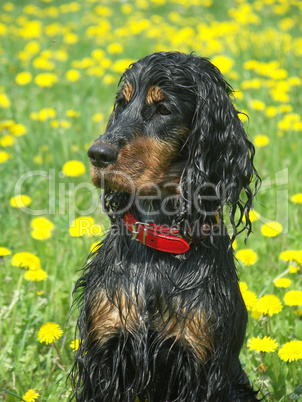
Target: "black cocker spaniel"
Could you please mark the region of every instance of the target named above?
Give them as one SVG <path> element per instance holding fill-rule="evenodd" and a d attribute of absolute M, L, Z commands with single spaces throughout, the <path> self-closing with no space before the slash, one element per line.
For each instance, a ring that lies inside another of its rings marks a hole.
<path fill-rule="evenodd" d="M 89 257 L 82 276 L 76 284 L 77 304 L 82 308 L 77 324 L 80 342 L 72 375 L 76 389 L 74 397 L 77 401 L 142 402 L 258 401 L 238 358 L 244 340 L 247 320 L 247 311 L 240 293 L 231 244 L 236 235 L 246 229 L 247 237 L 251 231 L 249 214 L 260 180 L 253 163 L 254 147 L 248 139 L 231 99 L 232 89 L 220 72 L 208 59 L 176 52 L 159 52 L 143 58 L 130 66 L 122 76 L 113 111 L 104 134 L 97 139 L 88 151 L 93 183 L 103 189 L 103 207 L 111 222 L 110 230 L 98 249 Z M 225 227 L 231 227 L 231 240 Z"/>

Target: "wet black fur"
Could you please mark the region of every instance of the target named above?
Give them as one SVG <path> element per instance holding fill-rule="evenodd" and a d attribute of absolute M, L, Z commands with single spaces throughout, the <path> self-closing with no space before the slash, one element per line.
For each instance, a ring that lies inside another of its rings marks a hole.
<path fill-rule="evenodd" d="M 133 133 L 143 133 L 148 125 L 148 135 L 155 135 L 167 141 L 179 141 L 179 151 L 173 162 L 180 167 L 180 195 L 165 199 L 168 215 L 158 209 L 161 200 L 140 200 L 125 192 L 114 191 L 107 182 L 103 194 L 103 206 L 111 221 L 111 227 L 99 250 L 89 258 L 82 275 L 75 287 L 76 303 L 82 308 L 77 324 L 81 341 L 72 375 L 76 387 L 75 396 L 77 401 L 133 402 L 138 400 L 151 402 L 258 401 L 242 368 L 238 358 L 245 336 L 247 312 L 240 293 L 231 244 L 224 222 L 224 213 L 228 209 L 233 239 L 240 231 L 240 224 L 250 234 L 251 224 L 248 215 L 260 180 L 253 164 L 254 148 L 247 137 L 230 98 L 232 90 L 219 71 L 206 59 L 191 55 L 162 52 L 145 57 L 132 65 L 123 76 L 121 82 L 130 82 L 134 89 L 133 97 L 128 104 L 118 92 L 114 110 L 102 139 L 120 150 Z M 132 239 L 123 222 L 123 215 L 128 206 L 137 219 L 161 224 L 176 225 L 184 236 L 190 235 L 193 239 L 190 250 L 182 255 L 175 255 L 151 249 Z M 111 336 L 102 341 L 93 339 L 91 331 L 93 309 L 99 302 L 100 293 L 118 306 L 121 293 L 127 296 L 128 306 L 136 306 L 139 317 L 132 330 L 127 331 L 123 317 L 118 328 L 112 328 Z M 168 339 L 164 329 L 155 327 L 154 317 L 171 315 L 181 328 L 192 312 L 203 314 L 203 320 L 200 324 L 200 342 L 205 342 L 205 331 L 211 338 L 215 348 L 205 347 L 206 358 L 202 363 L 191 346 L 181 337 Z M 162 103 L 167 110 L 162 116 L 158 109 L 147 115 L 148 109 L 140 108 L 147 90 L 151 85 L 158 85 L 167 95 Z M 180 125 L 189 128 L 186 140 L 177 140 L 177 129 Z M 191 233 L 191 228 L 200 228 L 206 221 L 212 229 L 203 236 L 198 231 Z M 214 218 L 218 210 L 219 226 Z M 194 188 L 198 188 L 198 194 L 193 196 Z M 256 180 L 251 189 L 253 176 Z"/>

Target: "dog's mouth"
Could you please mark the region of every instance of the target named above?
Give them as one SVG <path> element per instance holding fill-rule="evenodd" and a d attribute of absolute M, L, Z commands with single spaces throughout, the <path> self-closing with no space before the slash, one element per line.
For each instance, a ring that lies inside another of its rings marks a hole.
<path fill-rule="evenodd" d="M 121 166 L 118 164 L 100 168 L 91 164 L 91 173 L 92 181 L 95 186 L 103 189 L 108 187 L 116 191 L 123 191 L 129 193 L 135 193 L 142 196 L 148 195 L 165 196 L 175 194 L 179 194 L 180 177 L 185 164 L 180 161 L 177 162 L 171 163 L 167 170 L 152 174 L 148 171 L 139 169 L 136 173 L 133 168 L 130 172 L 124 169 L 120 169 Z M 145 161 L 137 161 L 136 166 L 143 165 L 144 167 Z"/>
<path fill-rule="evenodd" d="M 175 194 L 179 194 L 179 185 L 180 179 L 184 166 L 184 160 L 180 158 L 175 159 L 172 147 L 165 143 L 160 143 L 159 141 L 144 137 L 131 142 L 119 151 L 115 148 L 106 144 L 99 142 L 94 143 L 90 148 L 88 152 L 91 164 L 91 175 L 93 184 L 97 187 L 102 188 L 108 187 L 116 191 L 124 191 L 128 193 L 134 193 L 144 196 L 148 195 L 157 196 Z"/>

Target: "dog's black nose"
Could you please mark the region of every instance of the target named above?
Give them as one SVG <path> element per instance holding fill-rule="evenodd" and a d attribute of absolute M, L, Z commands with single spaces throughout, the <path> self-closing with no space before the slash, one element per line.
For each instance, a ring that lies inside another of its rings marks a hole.
<path fill-rule="evenodd" d="M 118 153 L 115 149 L 108 145 L 95 143 L 88 150 L 88 157 L 89 157 L 92 164 L 97 167 L 105 167 L 110 164 L 114 163 L 117 159 Z"/>

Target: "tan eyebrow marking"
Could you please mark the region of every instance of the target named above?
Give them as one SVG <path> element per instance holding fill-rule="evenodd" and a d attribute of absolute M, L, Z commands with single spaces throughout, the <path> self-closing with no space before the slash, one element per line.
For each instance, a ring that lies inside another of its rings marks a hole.
<path fill-rule="evenodd" d="M 122 93 L 123 96 L 128 103 L 131 99 L 133 95 L 133 88 L 131 84 L 127 82 L 126 82 L 123 88 Z"/>
<path fill-rule="evenodd" d="M 157 102 L 163 99 L 164 98 L 164 94 L 160 87 L 156 86 L 152 86 L 148 91 L 148 93 L 146 99 L 147 103 L 150 104 L 154 102 Z"/>

